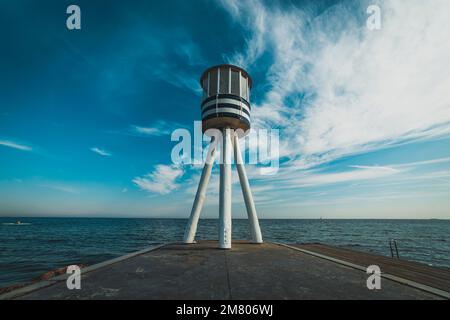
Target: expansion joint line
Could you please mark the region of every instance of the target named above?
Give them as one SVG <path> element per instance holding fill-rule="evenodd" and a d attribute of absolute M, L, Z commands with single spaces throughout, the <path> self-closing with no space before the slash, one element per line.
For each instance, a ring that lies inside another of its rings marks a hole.
<path fill-rule="evenodd" d="M 227 253 L 228 252 L 224 251 L 225 263 L 226 271 L 227 281 L 229 294 L 229 298 L 231 301 L 232 297 L 232 293 L 230 279 L 229 267 L 228 264 Z"/>

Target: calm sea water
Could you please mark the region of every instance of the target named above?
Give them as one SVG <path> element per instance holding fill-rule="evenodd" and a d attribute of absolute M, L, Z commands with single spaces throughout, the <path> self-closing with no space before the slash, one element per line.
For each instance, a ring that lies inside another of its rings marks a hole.
<path fill-rule="evenodd" d="M 184 219 L 109 219 L 87 218 L 20 218 L 21 221 L 29 224 L 19 225 L 12 224 L 19 218 L 0 218 L 0 287 L 29 281 L 50 270 L 72 264 L 92 264 L 147 247 L 154 244 L 181 240 L 186 222 Z M 436 266 L 450 267 L 450 220 L 260 220 L 264 240 L 288 243 L 305 243 L 318 242 L 372 252 L 390 257 L 389 239 L 393 238 L 397 239 L 400 254 L 402 258 L 413 260 Z M 198 239 L 218 239 L 218 220 L 200 220 L 198 230 Z M 233 239 L 250 239 L 248 220 L 233 220 Z"/>

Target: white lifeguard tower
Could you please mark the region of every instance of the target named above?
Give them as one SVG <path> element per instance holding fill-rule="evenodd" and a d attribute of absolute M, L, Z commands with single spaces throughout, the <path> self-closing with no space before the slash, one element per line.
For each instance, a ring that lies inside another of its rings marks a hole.
<path fill-rule="evenodd" d="M 234 156 L 248 216 L 253 242 L 258 244 L 263 242 L 258 219 L 251 191 L 245 169 L 239 145 L 239 138 L 234 130 L 239 129 L 246 133 L 250 128 L 250 114 L 251 110 L 249 99 L 252 81 L 248 73 L 243 69 L 234 65 L 224 64 L 209 68 L 202 74 L 200 81 L 203 91 L 203 99 L 201 104 L 202 120 L 202 128 L 203 132 L 209 129 L 217 129 L 221 131 L 221 148 L 222 162 L 220 166 L 220 183 L 219 214 L 220 225 L 219 230 L 219 246 L 223 249 L 231 249 L 232 238 L 231 193 L 231 151 L 234 147 Z M 215 157 L 215 144 L 211 143 L 202 173 L 190 216 L 184 235 L 184 243 L 194 243 L 197 226 L 202 207 L 205 199 L 205 195 Z"/>

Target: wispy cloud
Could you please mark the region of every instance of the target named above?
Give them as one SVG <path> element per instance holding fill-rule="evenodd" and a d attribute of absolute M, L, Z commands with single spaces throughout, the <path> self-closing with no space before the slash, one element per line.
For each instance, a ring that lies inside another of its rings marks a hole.
<path fill-rule="evenodd" d="M 167 194 L 171 192 L 179 187 L 179 183 L 177 181 L 184 173 L 183 169 L 177 166 L 171 165 L 156 165 L 154 171 L 149 173 L 142 177 L 136 177 L 132 180 L 134 184 L 138 186 L 142 190 L 162 194 Z"/>
<path fill-rule="evenodd" d="M 392 199 L 395 192 L 395 198 L 412 198 L 419 199 L 423 197 L 438 197 L 449 191 L 450 181 L 450 171 L 441 165 L 449 162 L 450 158 L 445 157 L 421 161 L 416 161 L 382 165 L 376 165 L 321 166 L 315 169 L 299 170 L 294 167 L 288 167 L 275 176 L 260 176 L 254 166 L 248 166 L 248 174 L 257 185 L 251 189 L 266 198 L 261 204 L 269 206 L 289 204 L 294 205 L 289 199 L 296 198 L 296 204 L 304 206 L 313 203 L 318 206 L 322 206 L 333 203 L 337 204 L 354 203 L 364 199 L 374 201 Z"/>
<path fill-rule="evenodd" d="M 317 174 L 307 174 L 303 177 L 301 177 L 292 181 L 299 187 L 324 185 L 339 183 L 346 183 L 365 180 L 369 180 L 382 178 L 390 176 L 402 172 L 399 170 L 391 167 L 381 166 L 350 166 L 351 170 L 340 172 L 335 173 Z"/>
<path fill-rule="evenodd" d="M 423 139 L 430 139 L 450 133 L 450 65 L 447 60 L 450 55 L 450 28 L 445 28 L 450 2 L 444 0 L 428 1 L 412 0 L 406 5 L 401 1 L 380 1 L 383 18 L 382 30 L 370 31 L 365 27 L 365 19 L 359 19 L 366 11 L 362 1 L 360 7 L 337 4 L 316 17 L 293 7 L 284 8 L 258 1 L 223 1 L 226 10 L 249 31 L 247 46 L 244 50 L 229 57 L 230 62 L 240 63 L 251 69 L 258 65 L 258 59 L 266 52 L 270 52 L 274 60 L 266 73 L 270 88 L 262 101 L 252 109 L 255 125 L 267 127 L 276 126 L 282 129 L 280 154 L 289 156 L 297 168 L 308 168 L 345 156 Z"/>
<path fill-rule="evenodd" d="M 171 36 L 162 40 L 159 36 L 158 51 L 153 53 L 152 61 L 159 60 L 157 64 L 153 63 L 149 64 L 140 65 L 140 69 L 153 80 L 164 81 L 180 89 L 186 89 L 197 95 L 201 95 L 202 90 L 199 81 L 197 68 L 203 64 L 204 68 L 207 64 L 197 43 L 192 40 L 186 33 L 182 32 L 172 31 Z M 145 56 L 148 56 L 148 51 Z"/>
<path fill-rule="evenodd" d="M 197 44 L 192 41 L 185 41 L 177 46 L 175 50 L 179 56 L 184 57 L 187 59 L 185 60 L 189 66 L 196 66 L 204 64 L 205 60 Z"/>
<path fill-rule="evenodd" d="M 102 149 L 95 147 L 91 147 L 93 148 L 90 148 L 91 151 L 98 154 L 102 156 L 106 156 L 108 157 L 112 155 L 111 153 Z"/>
<path fill-rule="evenodd" d="M 202 91 L 199 82 L 197 74 L 192 74 L 176 68 L 172 64 L 166 63 L 161 63 L 158 67 L 151 70 L 152 76 L 161 79 L 174 86 L 180 88 L 184 88 L 195 93 L 196 95 L 200 95 Z"/>
<path fill-rule="evenodd" d="M 7 147 L 16 149 L 24 151 L 33 151 L 32 147 L 19 143 L 8 140 L 0 140 L 0 145 Z"/>
<path fill-rule="evenodd" d="M 167 131 L 160 129 L 162 128 L 152 127 L 145 127 L 133 125 L 132 127 L 132 131 L 139 134 L 147 135 L 160 136 L 168 133 Z"/>
<path fill-rule="evenodd" d="M 178 128 L 182 128 L 181 124 L 176 123 L 162 120 L 160 120 L 149 126 L 145 126 L 131 125 L 130 128 L 130 133 L 135 135 L 146 136 L 157 136 L 170 135 L 172 131 Z"/>
<path fill-rule="evenodd" d="M 43 183 L 45 184 L 41 184 L 38 186 L 42 187 L 59 191 L 67 193 L 76 194 L 80 193 L 79 192 L 79 190 L 71 186 L 63 184 L 57 183 Z"/>
<path fill-rule="evenodd" d="M 297 170 L 287 171 L 275 176 L 259 176 L 254 174 L 254 170 L 250 170 L 250 176 L 257 176 L 257 180 L 263 180 L 267 183 L 272 183 L 277 185 L 276 189 L 294 189 L 308 187 L 314 187 L 333 184 L 344 183 L 348 183 L 360 181 L 369 181 L 375 179 L 386 178 L 406 171 L 407 169 L 394 168 L 393 166 L 368 166 L 352 165 L 337 172 L 324 172 L 320 170 Z"/>
<path fill-rule="evenodd" d="M 421 161 L 412 162 L 393 165 L 395 167 L 410 167 L 415 166 L 430 165 L 444 163 L 450 162 L 450 157 L 446 157 L 444 158 L 440 158 L 427 160 Z"/>
<path fill-rule="evenodd" d="M 258 175 L 258 168 L 250 165 L 247 169 L 249 175 L 257 181 L 272 181 L 277 183 L 277 187 L 282 188 L 287 187 L 291 188 L 317 186 L 344 182 L 351 183 L 349 182 L 366 181 L 372 183 L 371 180 L 383 178 L 396 178 L 392 181 L 400 181 L 404 182 L 413 180 L 440 179 L 448 177 L 448 170 L 443 170 L 432 171 L 424 173 L 420 171 L 420 167 L 440 164 L 450 162 L 450 157 L 431 159 L 430 160 L 409 162 L 393 164 L 389 164 L 381 166 L 377 165 L 349 165 L 336 172 L 324 172 L 324 169 L 316 169 L 298 170 L 294 167 L 290 167 L 275 176 L 262 176 Z M 268 190 L 272 190 L 272 187 L 264 187 Z M 408 172 L 411 175 L 401 175 Z M 380 183 L 386 183 L 385 179 Z"/>

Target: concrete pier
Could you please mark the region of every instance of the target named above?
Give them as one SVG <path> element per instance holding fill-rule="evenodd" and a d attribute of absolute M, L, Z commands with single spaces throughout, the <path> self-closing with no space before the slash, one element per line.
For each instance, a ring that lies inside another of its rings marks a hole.
<path fill-rule="evenodd" d="M 367 257 L 359 265 L 355 259 L 352 263 L 341 254 L 335 252 L 328 255 L 316 248 L 315 253 L 313 247 L 289 246 L 272 243 L 254 244 L 242 241 L 235 241 L 232 250 L 217 250 L 217 241 L 201 241 L 196 244 L 170 244 L 145 250 L 83 269 L 80 290 L 67 290 L 65 275 L 10 292 L 0 297 L 4 299 L 423 299 L 444 299 L 449 297 L 447 286 L 450 280 L 450 271 L 444 268 L 436 270 L 443 283 L 439 289 L 431 286 L 432 282 L 425 284 L 417 283 L 413 275 L 409 272 L 409 279 L 395 275 L 391 278 L 381 278 L 381 290 L 369 290 L 365 284 L 369 275 L 365 272 Z M 403 268 L 399 261 L 397 266 L 391 265 L 388 276 Z M 351 256 L 356 259 L 358 252 Z M 378 260 L 370 260 L 371 265 Z M 414 267 L 420 269 L 420 263 Z"/>

